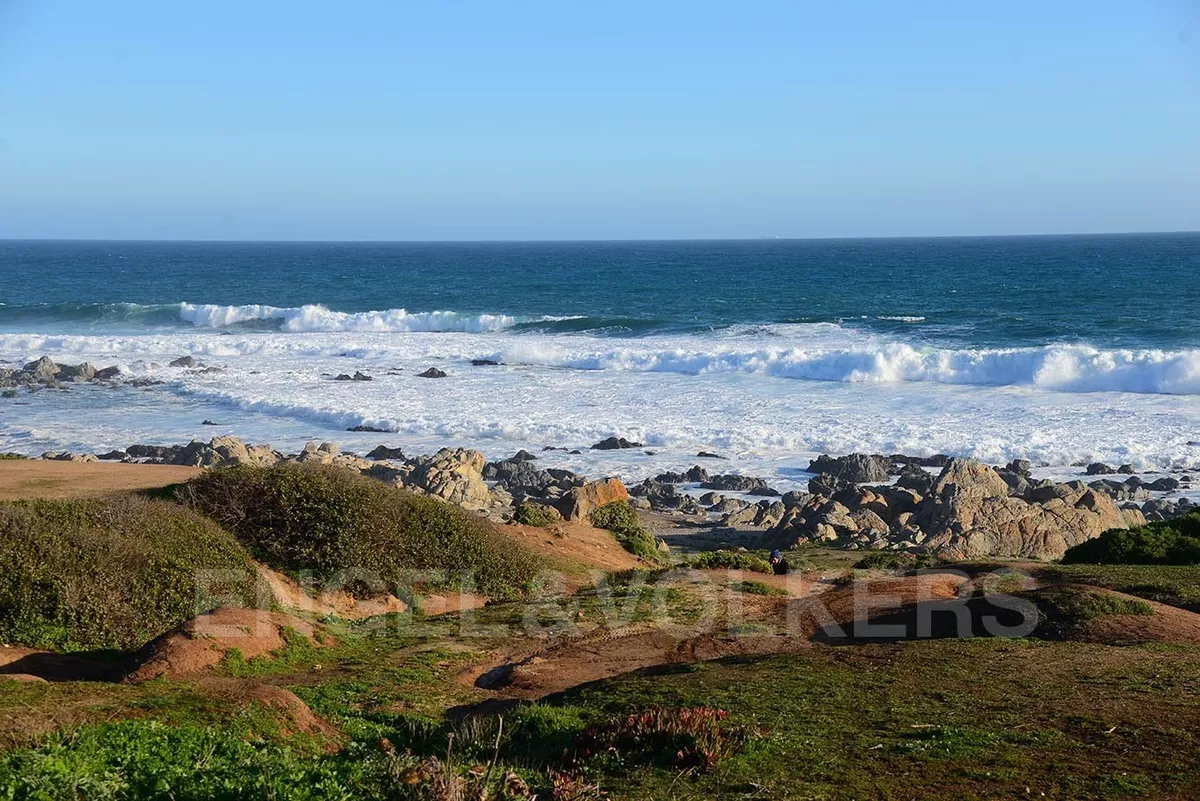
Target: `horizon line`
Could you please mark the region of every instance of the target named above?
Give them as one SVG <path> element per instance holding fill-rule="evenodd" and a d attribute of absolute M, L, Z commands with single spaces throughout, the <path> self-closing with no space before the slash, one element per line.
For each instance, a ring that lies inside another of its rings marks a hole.
<path fill-rule="evenodd" d="M 844 236 L 792 236 L 655 238 L 651 237 L 618 238 L 476 239 L 286 239 L 264 238 L 161 238 L 21 237 L 0 237 L 0 242 L 7 243 L 25 242 L 34 243 L 137 243 L 160 244 L 450 244 L 538 244 L 645 243 L 758 242 L 783 241 L 795 242 L 998 239 L 1145 236 L 1163 236 L 1200 234 L 1200 229 L 1180 229 L 1182 230 L 1031 233 L 1005 234 L 931 234 Z"/>

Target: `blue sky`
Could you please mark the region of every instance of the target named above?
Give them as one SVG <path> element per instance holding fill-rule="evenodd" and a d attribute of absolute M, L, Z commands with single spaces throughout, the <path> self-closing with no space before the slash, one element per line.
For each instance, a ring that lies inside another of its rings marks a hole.
<path fill-rule="evenodd" d="M 1200 3 L 1183 0 L 1011 0 L 1001 3 L 846 0 L 842 2 L 563 2 L 320 2 L 253 0 L 199 3 L 0 0 L 0 237 L 268 239 L 526 239 L 941 235 L 1200 229 Z"/>

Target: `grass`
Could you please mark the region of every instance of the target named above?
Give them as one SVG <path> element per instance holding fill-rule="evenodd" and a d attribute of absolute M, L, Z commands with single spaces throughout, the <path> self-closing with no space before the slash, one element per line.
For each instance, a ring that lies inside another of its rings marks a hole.
<path fill-rule="evenodd" d="M 653 535 L 642 526 L 634 509 L 626 501 L 616 501 L 597 508 L 590 513 L 589 519 L 593 526 L 611 531 L 623 548 L 638 557 L 650 563 L 658 563 L 662 559 Z"/>
<path fill-rule="evenodd" d="M 733 590 L 746 594 L 765 596 L 786 597 L 791 595 L 786 590 L 780 589 L 761 582 L 750 580 L 736 582 L 730 585 Z"/>
<path fill-rule="evenodd" d="M 1049 641 L 951 640 L 814 649 L 788 655 L 676 666 L 597 682 L 504 713 L 503 731 L 494 716 L 458 722 L 442 714 L 449 708 L 482 700 L 485 695 L 454 677 L 480 653 L 455 634 L 455 620 L 408 621 L 398 618 L 334 625 L 339 645 L 322 650 L 320 670 L 304 651 L 291 645 L 271 660 L 225 665 L 228 673 L 247 671 L 291 690 L 344 732 L 343 749 L 330 754 L 312 737 L 283 737 L 269 709 L 232 706 L 209 686 L 159 681 L 143 685 L 16 685 L 0 693 L 0 716 L 79 710 L 78 727 L 0 755 L 0 798 L 73 799 L 429 799 L 434 775 L 467 778 L 470 766 L 488 763 L 500 742 L 492 797 L 500 798 L 500 778 L 514 776 L 543 798 L 553 798 L 555 775 L 602 791 L 615 800 L 643 801 L 756 797 L 781 799 L 1026 797 L 1071 798 L 1191 798 L 1200 787 L 1200 648 L 1123 647 Z M 478 610 L 483 625 L 520 612 L 515 604 Z M 504 639 L 470 639 L 476 649 L 488 650 Z M 628 587 L 636 598 L 644 589 L 634 580 Z"/>
<path fill-rule="evenodd" d="M 179 488 L 175 494 L 183 502 L 209 516 L 235 533 L 255 558 L 289 574 L 308 573 L 319 588 L 334 585 L 358 595 L 370 596 L 385 590 L 409 598 L 412 583 L 434 587 L 470 588 L 494 598 L 516 598 L 526 593 L 539 568 L 538 558 L 477 516 L 442 501 L 392 487 L 341 468 L 286 464 L 269 468 L 238 467 L 208 471 Z"/>
<path fill-rule="evenodd" d="M 1148 565 L 1105 565 L 1071 564 L 1050 566 L 1038 572 L 1043 578 L 1057 581 L 1084 584 L 1111 589 L 1150 600 L 1200 612 L 1200 566 Z"/>
<path fill-rule="evenodd" d="M 1125 598 L 1091 590 L 1071 587 L 1051 587 L 1033 594 L 1053 623 L 1078 624 L 1112 616 L 1127 615 L 1149 616 L 1154 614 L 1152 607 L 1143 600 Z"/>
<path fill-rule="evenodd" d="M 253 601 L 253 569 L 244 550 L 231 535 L 197 513 L 171 503 L 132 496 L 118 496 L 106 499 L 14 502 L 0 504 L 0 642 L 67 651 L 134 648 L 219 603 Z"/>
<path fill-rule="evenodd" d="M 1113 649 L 1070 643 L 947 640 L 896 645 L 813 650 L 782 657 L 731 660 L 691 666 L 667 676 L 633 675 L 585 686 L 554 700 L 566 719 L 588 722 L 640 709 L 705 705 L 729 711 L 730 721 L 765 733 L 706 773 L 683 774 L 664 766 L 625 765 L 598 777 L 614 799 L 807 798 L 895 798 L 952 799 L 971 797 L 1128 798 L 1190 798 L 1200 786 L 1200 764 L 1187 749 L 1200 745 L 1200 650 L 1174 652 L 1171 677 L 1161 676 L 1161 655 L 1148 648 Z"/>

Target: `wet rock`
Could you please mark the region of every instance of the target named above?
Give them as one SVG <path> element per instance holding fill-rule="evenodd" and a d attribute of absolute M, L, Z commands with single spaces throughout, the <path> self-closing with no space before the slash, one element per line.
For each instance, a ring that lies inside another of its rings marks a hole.
<path fill-rule="evenodd" d="M 1085 471 L 1085 474 L 1090 476 L 1095 475 L 1106 475 L 1113 474 L 1117 471 L 1107 464 L 1099 462 L 1088 464 Z"/>
<path fill-rule="evenodd" d="M 481 358 L 479 359 L 471 359 L 471 366 L 499 366 L 501 362 L 491 359 Z"/>
<path fill-rule="evenodd" d="M 416 375 L 419 377 L 424 378 L 442 378 L 449 377 L 447 373 L 437 368 L 432 367 Z"/>
<path fill-rule="evenodd" d="M 722 474 L 711 476 L 707 481 L 701 482 L 701 488 L 726 492 L 752 493 L 770 489 L 764 479 L 736 474 Z"/>
<path fill-rule="evenodd" d="M 193 356 L 187 355 L 188 356 L 183 356 L 169 362 L 168 366 L 175 368 L 194 368 L 202 365 Z"/>
<path fill-rule="evenodd" d="M 845 481 L 856 483 L 877 482 L 889 480 L 890 474 L 891 462 L 884 456 L 855 453 L 840 457 L 830 457 L 824 454 L 809 463 L 808 472 L 834 476 Z"/>
<path fill-rule="evenodd" d="M 609 437 L 592 445 L 590 449 L 597 450 L 607 450 L 628 449 L 641 448 L 645 446 L 642 443 L 631 441 L 621 437 Z"/>
<path fill-rule="evenodd" d="M 1014 459 L 1005 466 L 1004 470 L 1010 473 L 1028 478 L 1030 474 L 1032 466 L 1030 461 L 1023 459 Z"/>
<path fill-rule="evenodd" d="M 367 454 L 365 458 L 372 460 L 401 460 L 405 459 L 402 449 L 398 447 L 393 448 L 383 445 L 379 445 Z"/>
<path fill-rule="evenodd" d="M 716 453 L 704 451 L 697 452 L 697 458 L 718 459 L 724 459 L 726 458 Z"/>

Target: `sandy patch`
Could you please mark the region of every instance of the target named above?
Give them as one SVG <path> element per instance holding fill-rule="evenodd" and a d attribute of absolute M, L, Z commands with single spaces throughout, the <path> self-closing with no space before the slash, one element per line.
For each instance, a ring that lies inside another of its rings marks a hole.
<path fill-rule="evenodd" d="M 43 460 L 0 460 L 0 500 L 41 499 L 58 499 L 96 496 L 112 492 L 154 489 L 186 481 L 200 474 L 200 468 L 159 465 L 112 463 L 78 463 Z"/>

